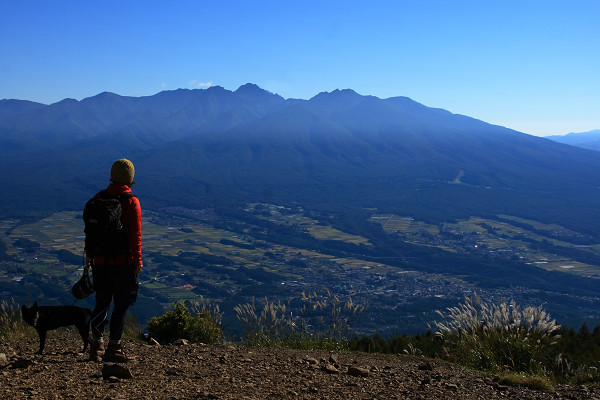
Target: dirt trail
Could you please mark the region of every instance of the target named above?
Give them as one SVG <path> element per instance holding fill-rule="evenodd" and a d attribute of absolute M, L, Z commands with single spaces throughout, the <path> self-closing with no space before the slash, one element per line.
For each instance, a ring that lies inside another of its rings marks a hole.
<path fill-rule="evenodd" d="M 127 399 L 232 399 L 444 399 L 600 399 L 600 388 L 565 386 L 557 386 L 554 394 L 517 387 L 510 387 L 499 384 L 497 378 L 441 363 L 408 356 L 390 356 L 363 354 L 302 351 L 275 348 L 257 349 L 224 345 L 176 345 L 152 346 L 141 343 L 125 342 L 126 350 L 138 359 L 126 365 L 132 378 L 118 378 L 119 371 L 107 372 L 108 363 L 87 361 L 87 355 L 79 353 L 80 339 L 72 333 L 49 334 L 46 346 L 46 354 L 42 356 L 32 355 L 38 346 L 37 339 L 0 343 L 0 399 L 66 399 L 70 398 Z M 1 354 L 6 354 L 6 360 L 2 361 Z"/>

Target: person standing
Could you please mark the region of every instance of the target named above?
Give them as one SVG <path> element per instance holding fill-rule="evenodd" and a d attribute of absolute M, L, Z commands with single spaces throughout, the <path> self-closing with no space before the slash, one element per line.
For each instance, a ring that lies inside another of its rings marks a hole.
<path fill-rule="evenodd" d="M 97 360 L 101 359 L 107 362 L 127 362 L 136 359 L 125 353 L 121 341 L 125 323 L 126 312 L 130 306 L 134 304 L 137 298 L 138 286 L 138 274 L 142 271 L 141 232 L 141 209 L 139 201 L 132 193 L 133 180 L 135 171 L 133 163 L 126 159 L 119 159 L 113 163 L 110 175 L 111 182 L 107 188 L 95 195 L 93 199 L 100 199 L 115 198 L 119 200 L 121 208 L 121 219 L 124 238 L 118 240 L 125 242 L 113 247 L 112 255 L 94 254 L 86 231 L 86 265 L 91 266 L 95 293 L 96 304 L 91 317 L 91 328 L 93 337 L 90 355 L 90 359 Z M 104 341 L 104 329 L 111 302 L 114 305 L 109 326 L 109 341 L 106 347 Z"/>

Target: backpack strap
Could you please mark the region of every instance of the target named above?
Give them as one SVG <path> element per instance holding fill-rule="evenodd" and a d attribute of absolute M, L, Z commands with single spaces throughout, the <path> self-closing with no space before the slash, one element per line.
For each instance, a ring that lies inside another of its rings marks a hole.
<path fill-rule="evenodd" d="M 132 197 L 136 197 L 133 193 L 129 192 L 127 193 L 123 193 L 119 195 L 119 199 L 121 202 L 126 199 L 128 199 Z"/>
<path fill-rule="evenodd" d="M 117 198 L 118 200 L 122 202 L 124 200 L 133 197 L 137 197 L 132 193 L 130 192 L 113 195 L 108 193 L 109 192 L 105 189 L 99 192 L 100 199 L 101 198 L 105 199 L 110 198 Z"/>

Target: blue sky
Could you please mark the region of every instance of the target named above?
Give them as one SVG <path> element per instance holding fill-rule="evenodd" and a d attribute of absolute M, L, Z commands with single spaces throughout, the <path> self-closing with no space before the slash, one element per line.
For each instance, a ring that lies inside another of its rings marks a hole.
<path fill-rule="evenodd" d="M 125 96 L 144 96 L 180 88 L 204 88 L 216 84 L 232 91 L 249 82 L 287 98 L 309 98 L 323 91 L 350 88 L 361 94 L 381 97 L 406 96 L 431 107 L 437 107 L 535 135 L 562 134 L 600 129 L 600 1 L 425 0 L 397 1 L 278 0 L 216 1 L 60 1 L 5 0 L 0 2 L 0 98 L 30 100 L 48 104 L 67 98 L 83 99 L 107 90 Z"/>

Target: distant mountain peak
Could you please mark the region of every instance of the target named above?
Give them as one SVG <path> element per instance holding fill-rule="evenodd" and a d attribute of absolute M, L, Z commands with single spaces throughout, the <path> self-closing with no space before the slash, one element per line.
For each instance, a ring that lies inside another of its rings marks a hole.
<path fill-rule="evenodd" d="M 64 99 L 59 101 L 59 102 L 53 104 L 57 105 L 60 105 L 75 104 L 79 103 L 79 101 L 75 99 L 71 98 L 66 98 Z"/>
<path fill-rule="evenodd" d="M 109 101 L 123 97 L 119 95 L 112 92 L 104 91 L 94 96 L 83 99 L 82 102 L 87 102 L 100 100 L 105 101 Z"/>
<path fill-rule="evenodd" d="M 103 91 L 105 92 L 102 92 L 93 97 L 120 97 L 122 96 L 115 94 L 117 93 L 107 91 Z"/>
<path fill-rule="evenodd" d="M 347 99 L 356 98 L 360 98 L 364 97 L 351 89 L 336 89 L 331 92 L 321 92 L 310 99 L 311 100 L 316 100 L 336 98 L 343 98 Z"/>
<path fill-rule="evenodd" d="M 351 96 L 362 96 L 359 94 L 351 89 L 345 89 L 339 90 L 341 89 L 337 89 L 332 92 L 333 93 L 338 95 Z"/>
<path fill-rule="evenodd" d="M 280 96 L 270 92 L 259 87 L 257 84 L 248 83 L 247 84 L 240 86 L 234 93 L 239 96 L 248 98 L 266 100 L 270 101 L 274 100 L 278 102 L 285 100 Z"/>
<path fill-rule="evenodd" d="M 257 85 L 252 83 L 246 83 L 238 88 L 238 89 L 234 92 L 240 94 L 238 93 L 257 92 L 263 92 L 264 90 Z"/>
<path fill-rule="evenodd" d="M 311 106 L 320 107 L 332 111 L 353 106 L 368 98 L 367 96 L 363 96 L 350 89 L 344 89 L 342 90 L 336 89 L 331 92 L 322 92 L 313 97 L 308 101 Z"/>
<path fill-rule="evenodd" d="M 230 92 L 221 86 L 217 85 L 214 86 L 212 86 L 206 89 L 203 90 L 206 90 L 208 92 Z"/>
<path fill-rule="evenodd" d="M 261 88 L 257 85 L 252 83 L 248 83 L 239 87 L 235 92 L 236 94 L 241 95 L 262 95 L 266 94 L 270 95 L 274 95 L 274 94 L 266 90 Z"/>

